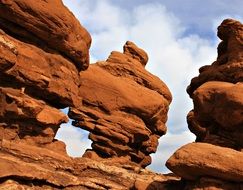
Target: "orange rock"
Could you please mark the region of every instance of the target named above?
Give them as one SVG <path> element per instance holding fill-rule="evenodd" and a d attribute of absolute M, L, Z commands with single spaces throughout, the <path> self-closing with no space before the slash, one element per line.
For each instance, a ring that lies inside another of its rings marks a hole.
<path fill-rule="evenodd" d="M 187 91 L 191 97 L 193 93 L 200 85 L 206 82 L 211 81 L 222 81 L 234 83 L 241 82 L 243 81 L 243 71 L 242 73 L 243 67 L 243 25 L 238 21 L 233 20 L 229 19 L 225 19 L 222 23 L 218 28 L 218 35 L 223 41 L 219 44 L 218 49 L 218 57 L 216 61 L 211 65 L 204 66 L 198 70 L 200 73 L 198 77 L 193 78 L 190 85 L 188 86 Z"/>
<path fill-rule="evenodd" d="M 228 147 L 238 150 L 243 149 L 243 141 L 241 140 L 243 136 L 243 131 L 242 127 L 243 123 L 243 98 L 242 100 L 243 87 L 243 26 L 240 22 L 230 19 L 225 19 L 218 28 L 218 37 L 223 40 L 218 47 L 218 59 L 211 65 L 200 68 L 200 73 L 198 77 L 193 78 L 187 90 L 194 103 L 194 108 L 188 115 L 187 119 L 189 128 L 197 137 L 197 142 L 205 142 L 221 146 Z"/>
<path fill-rule="evenodd" d="M 234 131 L 240 128 L 243 124 L 243 83 L 232 84 L 232 83 L 213 81 L 215 82 L 209 82 L 205 83 L 199 87 L 196 91 L 195 90 L 193 95 L 194 105 L 194 111 L 199 121 L 207 122 L 213 121 L 217 122 L 220 126 L 226 130 Z"/>
<path fill-rule="evenodd" d="M 224 148 L 217 146 L 205 143 L 192 143 L 184 146 L 177 150 L 169 159 L 166 163 L 167 167 L 176 174 L 187 180 L 195 180 L 200 177 L 206 176 L 213 177 L 228 181 L 243 182 L 243 153 L 229 148 Z"/>
<path fill-rule="evenodd" d="M 89 50 L 91 42 L 91 38 L 89 34 L 86 29 L 82 27 L 78 21 L 74 16 L 63 4 L 61 0 L 34 0 L 36 1 L 28 0 L 0 0 L 0 27 L 7 32 L 14 34 L 18 38 L 32 44 L 32 43 L 39 46 L 46 46 L 46 45 L 50 48 L 60 52 L 64 55 L 71 59 L 75 64 L 79 70 L 83 70 L 87 69 L 89 62 Z"/>
<path fill-rule="evenodd" d="M 144 67 L 148 59 L 146 53 L 131 42 L 127 42 L 124 46 L 124 53 L 112 52 L 106 62 L 100 62 L 91 65 L 87 71 L 80 73 L 80 79 L 82 82 L 80 88 L 80 96 L 82 96 L 82 106 L 70 109 L 69 115 L 74 121 L 75 126 L 85 129 L 91 132 L 89 138 L 93 141 L 92 146 L 93 150 L 99 155 L 104 158 L 109 157 L 119 157 L 130 156 L 130 160 L 144 166 L 146 166 L 151 163 L 150 153 L 156 152 L 159 137 L 166 133 L 166 128 L 165 123 L 167 119 L 168 108 L 172 98 L 169 90 L 165 84 L 157 77 L 146 71 Z"/>
<path fill-rule="evenodd" d="M 168 186 L 168 184 L 172 184 L 176 186 L 180 185 L 180 178 L 175 176 L 168 176 L 157 174 L 128 163 L 114 161 L 109 159 L 96 161 L 92 159 L 84 158 L 71 158 L 61 152 L 55 150 L 50 147 L 39 147 L 30 145 L 23 142 L 16 142 L 5 140 L 0 142 L 0 179 L 1 177 L 0 189 L 14 188 L 27 189 L 69 189 L 73 190 L 80 189 L 98 189 L 102 190 L 109 189 L 135 189 L 135 182 L 138 181 L 146 187 L 150 186 L 163 187 Z"/>
<path fill-rule="evenodd" d="M 16 88 L 22 88 L 24 92 L 36 97 L 40 98 L 59 108 L 63 108 L 69 106 L 79 106 L 82 98 L 78 96 L 78 87 L 80 83 L 78 72 L 74 65 L 69 61 L 60 55 L 49 53 L 35 46 L 17 40 L 6 34 L 0 34 L 0 86 L 8 86 Z"/>
<path fill-rule="evenodd" d="M 148 57 L 147 53 L 143 50 L 137 47 L 133 42 L 127 41 L 125 45 L 124 46 L 124 54 L 125 54 L 137 60 L 145 67 L 148 61 Z"/>
<path fill-rule="evenodd" d="M 202 177 L 195 182 L 197 183 L 189 181 L 185 187 L 184 190 L 241 190 L 243 186 L 243 183 L 236 183 L 228 181 L 218 180 L 220 179 L 214 178 Z"/>

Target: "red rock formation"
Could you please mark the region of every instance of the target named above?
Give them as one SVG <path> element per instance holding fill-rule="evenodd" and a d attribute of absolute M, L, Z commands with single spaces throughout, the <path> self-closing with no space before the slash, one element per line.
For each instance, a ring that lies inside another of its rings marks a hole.
<path fill-rule="evenodd" d="M 89 49 L 91 42 L 91 38 L 88 32 L 82 27 L 78 21 L 73 15 L 63 4 L 61 0 L 38 0 L 34 1 L 30 0 L 0 0 L 0 27 L 5 30 L 12 34 L 17 38 L 28 42 L 45 48 L 51 51 L 55 50 L 66 56 L 72 60 L 76 65 L 79 70 L 84 70 L 88 67 L 89 63 Z"/>
<path fill-rule="evenodd" d="M 142 166 L 146 166 L 151 163 L 150 153 L 154 153 L 157 149 L 159 136 L 166 134 L 166 128 L 165 124 L 167 117 L 168 107 L 171 101 L 171 95 L 167 87 L 160 79 L 146 71 L 143 67 L 147 64 L 148 57 L 146 53 L 131 42 L 127 42 L 124 46 L 124 53 L 112 52 L 106 62 L 100 62 L 91 65 L 88 70 L 80 74 L 80 78 L 82 82 L 80 86 L 80 95 L 83 99 L 83 105 L 78 108 L 72 108 L 69 114 L 70 118 L 74 119 L 74 125 L 90 131 L 89 138 L 93 141 L 92 146 L 93 149 L 86 152 L 84 156 L 93 158 L 98 157 L 104 158 L 113 157 L 123 157 L 128 160 L 138 163 Z"/>
<path fill-rule="evenodd" d="M 218 146 L 213 145 L 206 143 L 192 143 L 184 146 L 177 150 L 175 154 L 168 160 L 167 165 L 170 168 L 178 175 L 183 177 L 184 179 L 191 180 L 195 180 L 201 177 L 213 177 L 228 181 L 237 182 L 243 182 L 243 153 L 229 148 L 225 148 Z"/>
<path fill-rule="evenodd" d="M 242 124 L 243 126 L 243 99 L 242 95 L 243 91 L 243 84 L 242 86 L 243 77 L 243 26 L 240 22 L 228 19 L 222 22 L 218 29 L 218 35 L 223 41 L 219 44 L 218 51 L 218 59 L 210 66 L 205 66 L 200 69 L 201 71 L 200 75 L 192 80 L 190 85 L 188 88 L 188 92 L 192 98 L 194 103 L 194 110 L 189 113 L 188 118 L 189 129 L 197 135 L 197 141 L 210 143 L 222 146 L 230 147 L 240 151 L 243 147 L 243 143 L 242 139 L 243 131 Z"/>
<path fill-rule="evenodd" d="M 197 137 L 196 141 L 201 143 L 194 143 L 186 145 L 175 152 L 167 162 L 167 167 L 171 169 L 174 173 L 189 181 L 187 181 L 185 189 L 196 190 L 207 189 L 211 190 L 222 189 L 242 189 L 243 185 L 243 165 L 242 161 L 243 139 L 243 59 L 243 25 L 237 21 L 226 19 L 218 28 L 218 36 L 222 40 L 218 47 L 218 59 L 211 65 L 200 68 L 200 74 L 192 80 L 187 90 L 194 103 L 194 109 L 188 113 L 187 119 L 189 128 Z"/>
<path fill-rule="evenodd" d="M 182 147 L 168 160 L 167 165 L 175 174 L 166 175 L 158 174 L 142 168 L 151 163 L 149 154 L 155 152 L 158 144 L 158 138 L 166 133 L 167 112 L 171 99 L 171 94 L 165 84 L 159 79 L 145 70 L 148 59 L 147 53 L 131 42 L 124 44 L 124 53 L 112 52 L 106 61 L 93 64 L 86 72 L 89 62 L 89 49 L 91 41 L 90 35 L 67 9 L 60 0 L 0 0 L 0 189 L 74 189 L 131 189 L 144 190 L 155 189 L 176 190 L 180 189 L 189 190 L 211 190 L 220 189 L 239 190 L 243 188 L 242 152 L 243 116 L 242 81 L 243 77 L 242 24 L 232 20 L 225 20 L 219 28 L 218 36 L 223 40 L 219 45 L 217 61 L 210 66 L 206 66 L 200 69 L 200 75 L 192 80 L 187 90 L 194 102 L 194 109 L 188 115 L 188 122 L 189 128 L 197 137 L 197 142 Z M 61 123 L 68 122 L 68 117 L 59 110 L 70 106 L 69 116 L 75 120 L 74 125 L 90 131 L 90 138 L 93 142 L 92 150 L 88 150 L 82 158 L 72 158 L 67 155 L 64 143 L 55 139 L 55 135 Z"/>
<path fill-rule="evenodd" d="M 29 189 L 33 190 L 40 189 L 65 189 L 69 190 L 86 189 L 97 189 L 101 190 L 112 189 L 137 189 L 141 190 L 151 188 L 151 189 L 161 187 L 172 190 L 174 188 L 180 186 L 179 178 L 172 176 L 163 176 L 141 168 L 137 166 L 129 165 L 125 163 L 121 164 L 117 164 L 108 159 L 101 161 L 96 161 L 86 158 L 71 158 L 66 155 L 60 154 L 61 153 L 52 150 L 57 148 L 52 146 L 52 149 L 48 149 L 41 147 L 29 145 L 29 144 L 22 142 L 17 143 L 13 141 L 4 140 L 1 141 L 0 162 L 0 177 L 1 181 L 0 185 L 0 189 Z"/>
<path fill-rule="evenodd" d="M 180 178 L 173 175 L 168 176 L 157 174 L 142 168 L 137 163 L 143 166 L 150 164 L 150 153 L 155 152 L 158 144 L 158 138 L 166 132 L 165 122 L 167 118 L 168 107 L 171 100 L 171 94 L 164 83 L 144 69 L 148 59 L 147 54 L 130 41 L 124 47 L 124 54 L 113 52 L 106 62 L 100 62 L 91 66 L 89 71 L 78 72 L 87 69 L 89 62 L 89 49 L 91 41 L 90 35 L 67 9 L 60 0 L 0 0 L 0 189 L 92 189 L 154 189 L 158 188 L 169 189 L 176 189 L 181 185 Z M 64 143 L 54 138 L 61 124 L 67 122 L 69 118 L 59 110 L 67 107 L 71 108 L 69 115 L 76 120 L 75 124 L 91 131 L 90 138 L 94 141 L 93 146 L 95 152 L 89 150 L 86 155 L 96 153 L 100 156 L 113 157 L 97 161 L 87 158 L 72 158 L 67 155 Z"/>

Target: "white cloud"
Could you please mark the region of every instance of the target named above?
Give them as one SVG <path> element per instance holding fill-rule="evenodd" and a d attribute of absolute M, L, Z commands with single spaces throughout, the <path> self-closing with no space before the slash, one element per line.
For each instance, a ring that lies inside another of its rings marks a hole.
<path fill-rule="evenodd" d="M 112 1 L 104 0 L 96 1 L 80 0 L 78 1 L 64 0 L 64 2 L 75 14 L 79 18 L 81 22 L 90 32 L 93 40 L 90 53 L 93 60 L 101 59 L 105 60 L 112 50 L 117 50 L 122 51 L 122 47 L 127 39 L 135 42 L 139 46 L 149 53 L 149 62 L 146 68 L 152 73 L 160 77 L 168 86 L 171 90 L 173 95 L 173 101 L 170 107 L 168 126 L 168 133 L 160 139 L 160 146 L 157 152 L 153 157 L 153 162 L 150 168 L 157 169 L 157 171 L 167 171 L 164 165 L 165 161 L 177 148 L 186 143 L 194 140 L 192 134 L 188 131 L 186 121 L 186 114 L 192 107 L 192 102 L 186 92 L 186 88 L 192 77 L 198 75 L 198 70 L 201 66 L 212 63 L 216 58 L 216 45 L 218 42 L 215 37 L 209 41 L 194 33 L 187 33 L 187 26 L 182 24 L 180 19 L 170 12 L 160 3 L 153 4 L 148 3 L 129 9 L 122 8 L 110 3 Z M 59 137 L 65 141 L 72 154 L 88 144 L 81 134 L 76 134 L 71 137 L 65 134 L 71 128 L 66 128 Z M 211 24 L 208 30 L 211 31 L 211 25 L 213 26 L 214 20 L 210 20 Z"/>
<path fill-rule="evenodd" d="M 66 149 L 68 154 L 73 157 L 81 157 L 87 148 L 91 148 L 91 141 L 87 139 L 88 133 L 88 132 L 81 131 L 81 129 L 74 127 L 69 123 L 67 124 L 63 124 L 58 131 L 57 136 L 56 134 L 56 139 L 63 141 L 64 141 L 66 145 Z"/>
<path fill-rule="evenodd" d="M 222 17 L 222 15 L 230 15 L 224 18 L 232 17 L 237 19 L 237 15 L 241 17 L 241 21 L 243 15 L 242 8 L 242 4 L 243 6 L 242 0 L 232 0 L 234 1 L 226 0 L 203 0 L 205 1 L 199 0 L 185 0 L 181 1 L 165 0 L 150 0 L 149 3 L 158 3 L 162 4 L 166 7 L 168 11 L 173 13 L 177 18 L 179 18 L 183 25 L 187 26 L 187 32 L 195 31 L 201 35 L 207 38 L 213 38 L 214 32 L 209 30 L 213 25 L 212 21 L 218 17 Z M 138 6 L 138 5 L 145 4 L 149 1 L 143 0 L 132 1 L 128 0 L 110 0 L 109 2 L 115 5 L 122 7 L 126 9 L 131 9 Z"/>

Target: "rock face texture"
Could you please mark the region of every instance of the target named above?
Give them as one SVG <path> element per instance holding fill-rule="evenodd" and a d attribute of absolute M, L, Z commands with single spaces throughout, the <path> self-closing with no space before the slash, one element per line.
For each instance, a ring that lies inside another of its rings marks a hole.
<path fill-rule="evenodd" d="M 79 70 L 85 70 L 89 64 L 89 49 L 91 42 L 91 38 L 88 32 L 84 29 L 73 15 L 63 4 L 61 0 L 39 0 L 35 1 L 29 0 L 1 0 L 0 3 L 0 24 L 1 28 L 7 31 L 23 41 L 45 48 L 45 50 L 58 53 L 59 52 L 71 59 L 76 65 Z"/>
<path fill-rule="evenodd" d="M 169 169 L 187 181 L 185 189 L 213 189 L 243 189 L 243 165 L 242 161 L 243 143 L 243 56 L 243 25 L 238 21 L 227 19 L 218 27 L 218 37 L 222 40 L 218 47 L 218 59 L 211 65 L 200 68 L 200 73 L 198 77 L 193 78 L 187 90 L 194 103 L 194 109 L 190 111 L 187 117 L 188 125 L 189 129 L 196 135 L 196 143 L 189 144 L 182 147 L 173 154 L 166 164 Z"/>
<path fill-rule="evenodd" d="M 240 151 L 243 147 L 242 134 L 243 136 L 243 82 L 243 26 L 240 22 L 228 19 L 222 22 L 222 23 L 218 28 L 218 37 L 223 40 L 218 47 L 218 59 L 210 66 L 205 66 L 200 69 L 200 75 L 192 80 L 190 85 L 187 90 L 194 102 L 194 109 L 188 115 L 188 120 L 189 128 L 197 137 L 197 142 L 207 142 L 213 144 L 232 148 Z"/>
<path fill-rule="evenodd" d="M 235 182 L 243 182 L 243 167 L 242 169 L 243 161 L 243 153 L 229 148 L 224 148 L 206 143 L 192 143 L 184 146 L 177 150 L 175 154 L 168 160 L 167 165 L 172 168 L 174 168 L 174 172 L 179 175 L 186 179 L 191 180 L 195 180 L 202 176 L 209 176 Z"/>
<path fill-rule="evenodd" d="M 149 154 L 155 152 L 158 144 L 158 138 L 166 133 L 165 123 L 167 119 L 167 113 L 171 99 L 171 95 L 165 84 L 158 78 L 148 72 L 144 68 L 148 60 L 147 53 L 131 42 L 127 42 L 124 46 L 124 53 L 113 52 L 106 61 L 89 66 L 89 49 L 91 42 L 91 38 L 89 34 L 63 4 L 61 0 L 0 0 L 0 189 L 100 189 L 178 189 L 181 185 L 180 178 L 173 175 L 167 175 L 157 174 L 143 168 L 152 162 Z M 67 155 L 64 143 L 55 139 L 57 131 L 62 123 L 68 122 L 68 117 L 60 109 L 70 107 L 69 115 L 74 121 L 74 125 L 90 131 L 90 138 L 93 142 L 92 149 L 87 151 L 83 157 L 77 158 L 72 158 Z"/>
<path fill-rule="evenodd" d="M 170 92 L 166 85 L 158 78 L 145 70 L 144 67 L 147 62 L 148 58 L 146 53 L 131 42 L 127 42 L 124 46 L 124 53 L 112 52 L 108 59 L 104 62 L 100 62 L 91 65 L 88 70 L 80 74 L 81 83 L 80 88 L 80 95 L 83 99 L 82 101 L 83 105 L 78 108 L 72 108 L 69 113 L 70 118 L 74 119 L 74 125 L 84 129 L 90 131 L 89 138 L 93 141 L 92 146 L 92 150 L 87 150 L 84 157 L 99 158 L 122 157 L 128 161 L 132 161 L 146 167 L 151 163 L 150 153 L 154 153 L 158 145 L 158 138 L 166 133 L 166 128 L 165 123 L 167 119 L 167 114 L 171 98 Z"/>
<path fill-rule="evenodd" d="M 40 146 L 49 146 L 53 141 L 60 124 L 68 121 L 68 117 L 62 113 L 59 109 L 69 106 L 79 106 L 81 101 L 78 88 L 80 84 L 79 73 L 77 67 L 62 55 L 57 53 L 56 50 L 51 50 L 48 46 L 48 50 L 43 49 L 39 46 L 35 45 L 35 40 L 28 36 L 31 43 L 26 42 L 24 34 L 17 34 L 13 31 L 18 31 L 19 27 L 25 31 L 30 31 L 24 26 L 19 26 L 23 23 L 28 24 L 19 20 L 18 16 L 14 16 L 12 21 L 20 24 L 7 25 L 12 27 L 10 31 L 4 27 L 0 31 L 0 106 L 0 127 L 1 135 L 0 139 L 12 140 L 17 142 L 22 141 Z M 26 17 L 19 13 L 27 14 L 29 12 L 34 14 L 34 9 L 37 4 L 32 4 L 27 1 L 0 1 L 0 7 L 1 17 L 8 14 L 17 15 L 21 18 Z M 28 11 L 18 12 L 22 4 Z M 63 5 L 64 14 L 71 14 Z M 77 30 L 85 31 L 81 26 L 77 24 Z M 69 31 L 62 30 L 63 35 L 69 35 Z M 66 24 L 64 20 L 59 30 Z M 35 27 L 42 29 L 37 23 Z M 36 35 L 43 35 L 36 31 Z M 50 13 L 52 10 L 44 10 Z M 6 21 L 0 21 L 1 25 Z M 31 18 L 30 22 L 35 22 Z M 12 18 L 9 15 L 8 19 Z M 59 6 L 60 2 L 56 5 Z M 48 6 L 44 8 L 48 9 Z M 61 145 L 63 151 L 63 145 Z M 47 31 L 42 31 L 47 33 Z"/>
<path fill-rule="evenodd" d="M 108 159 L 101 161 L 97 161 L 86 158 L 71 158 L 64 154 L 59 153 L 54 146 L 50 149 L 42 148 L 44 147 L 33 146 L 21 141 L 17 143 L 13 141 L 4 140 L 1 141 L 0 162 L 0 179 L 1 177 L 0 189 L 6 190 L 9 189 L 29 189 L 33 190 L 46 189 L 60 189 L 75 190 L 96 189 L 100 190 L 113 189 L 136 189 L 140 190 L 151 189 L 158 189 L 160 188 L 172 190 L 176 190 L 181 185 L 179 180 L 180 178 L 170 175 L 160 175 L 133 165 L 116 163 Z"/>

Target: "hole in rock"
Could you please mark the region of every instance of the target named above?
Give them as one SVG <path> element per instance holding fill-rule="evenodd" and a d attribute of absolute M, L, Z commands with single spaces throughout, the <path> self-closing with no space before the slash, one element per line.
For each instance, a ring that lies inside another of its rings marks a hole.
<path fill-rule="evenodd" d="M 6 100 L 7 104 L 11 104 L 13 101 L 9 96 L 6 96 Z"/>
<path fill-rule="evenodd" d="M 63 141 L 66 145 L 66 149 L 69 156 L 76 157 L 81 157 L 84 153 L 86 149 L 91 148 L 91 142 L 88 138 L 88 136 L 89 132 L 76 127 L 72 126 L 72 120 L 70 119 L 69 118 L 69 122 L 61 125 L 55 137 L 57 139 Z M 68 112 L 68 108 L 65 108 L 60 110 L 67 115 Z"/>

